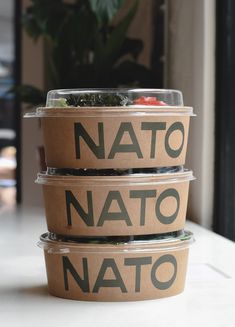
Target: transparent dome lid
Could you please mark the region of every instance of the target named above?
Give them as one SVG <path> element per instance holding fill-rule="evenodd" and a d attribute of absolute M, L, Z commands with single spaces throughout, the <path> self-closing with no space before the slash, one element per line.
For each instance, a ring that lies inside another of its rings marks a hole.
<path fill-rule="evenodd" d="M 177 90 L 159 89 L 108 89 L 61 89 L 49 91 L 47 95 L 46 107 L 101 107 L 138 106 L 150 106 L 154 107 L 165 106 L 183 106 L 183 97 L 181 92 Z"/>

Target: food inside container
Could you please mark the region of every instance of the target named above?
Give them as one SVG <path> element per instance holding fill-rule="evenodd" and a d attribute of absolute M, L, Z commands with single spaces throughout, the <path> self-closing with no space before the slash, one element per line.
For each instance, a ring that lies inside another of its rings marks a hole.
<path fill-rule="evenodd" d="M 183 106 L 183 97 L 181 92 L 177 90 L 155 89 L 127 89 L 123 88 L 115 89 L 68 89 L 52 90 L 47 93 L 46 107 L 97 107 L 138 106 L 138 105 L 145 106 Z"/>

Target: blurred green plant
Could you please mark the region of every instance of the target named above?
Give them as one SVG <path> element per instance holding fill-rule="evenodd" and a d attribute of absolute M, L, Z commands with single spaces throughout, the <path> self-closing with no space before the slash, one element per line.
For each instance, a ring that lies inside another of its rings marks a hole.
<path fill-rule="evenodd" d="M 41 37 L 43 37 L 46 50 L 46 80 L 47 84 L 44 90 L 40 90 L 35 87 L 28 85 L 21 85 L 18 90 L 22 100 L 30 105 L 37 105 L 45 102 L 46 93 L 48 89 L 55 88 L 113 87 L 126 86 L 142 86 L 146 87 L 151 84 L 152 78 L 150 70 L 136 61 L 143 48 L 143 42 L 138 39 L 128 37 L 127 34 L 128 29 L 135 15 L 138 5 L 138 0 L 133 1 L 132 6 L 123 18 L 114 25 L 113 20 L 114 17 L 125 2 L 124 0 L 76 0 L 72 1 L 54 0 L 31 0 L 31 5 L 27 7 L 23 15 L 23 25 L 28 35 L 36 41 Z"/>

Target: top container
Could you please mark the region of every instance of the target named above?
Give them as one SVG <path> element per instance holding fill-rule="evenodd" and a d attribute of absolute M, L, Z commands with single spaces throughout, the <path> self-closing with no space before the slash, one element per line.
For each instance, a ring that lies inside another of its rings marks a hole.
<path fill-rule="evenodd" d="M 46 162 L 48 167 L 59 168 L 105 169 L 110 168 L 132 168 L 155 167 L 184 165 L 185 161 L 190 117 L 194 114 L 192 108 L 183 106 L 182 92 L 174 90 L 152 89 L 75 89 L 71 90 L 53 90 L 48 93 L 46 107 L 38 108 L 34 115 L 27 115 L 41 118 L 45 150 Z"/>

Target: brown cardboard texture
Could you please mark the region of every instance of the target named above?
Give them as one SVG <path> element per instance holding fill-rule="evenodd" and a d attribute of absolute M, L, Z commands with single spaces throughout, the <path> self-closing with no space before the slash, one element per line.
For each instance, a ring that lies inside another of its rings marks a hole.
<path fill-rule="evenodd" d="M 184 112 L 166 108 L 165 111 L 161 110 L 160 112 L 152 110 L 138 111 L 122 108 L 117 110 L 103 109 L 98 110 L 86 108 L 70 111 L 73 109 L 48 109 L 49 115 L 41 117 L 43 136 L 45 148 L 46 162 L 48 167 L 61 168 L 92 168 L 96 169 L 107 168 L 134 168 L 172 166 L 181 165 L 185 164 L 185 159 L 187 146 L 190 115 Z"/>
<path fill-rule="evenodd" d="M 154 234 L 163 233 L 180 230 L 184 228 L 188 198 L 189 182 L 193 177 L 191 171 L 166 174 L 152 174 L 120 176 L 52 176 L 44 174 L 39 174 L 37 182 L 43 184 L 43 189 L 46 217 L 49 231 L 58 234 L 76 236 L 102 236 Z"/>
<path fill-rule="evenodd" d="M 156 252 L 152 249 L 141 252 L 134 252 L 125 251 L 125 245 L 123 251 L 110 253 L 100 249 L 98 244 L 94 244 L 98 252 L 92 253 L 79 251 L 71 253 L 55 253 L 45 250 L 45 257 L 49 292 L 53 295 L 64 298 L 89 301 L 131 301 L 153 299 L 172 296 L 180 293 L 184 290 L 188 256 L 188 248 L 172 249 L 165 249 Z"/>

